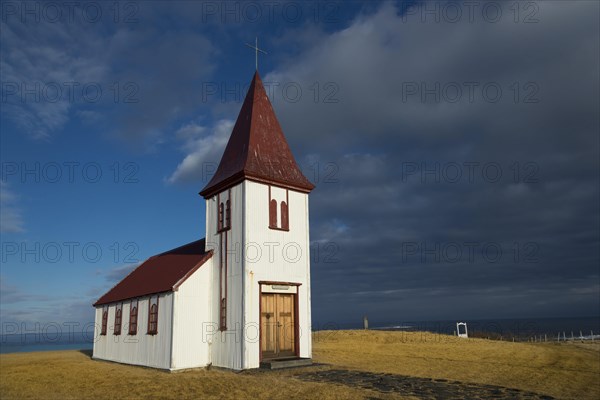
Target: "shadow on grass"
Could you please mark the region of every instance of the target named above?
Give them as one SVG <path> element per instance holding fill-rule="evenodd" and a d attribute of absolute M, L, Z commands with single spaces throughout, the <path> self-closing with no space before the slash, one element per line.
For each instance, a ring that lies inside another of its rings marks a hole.
<path fill-rule="evenodd" d="M 80 349 L 79 352 L 85 355 L 91 359 L 92 358 L 93 350 L 91 349 Z"/>

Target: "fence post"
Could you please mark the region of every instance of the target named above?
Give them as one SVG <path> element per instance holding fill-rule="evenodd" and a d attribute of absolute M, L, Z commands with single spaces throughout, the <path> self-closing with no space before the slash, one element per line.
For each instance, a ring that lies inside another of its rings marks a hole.
<path fill-rule="evenodd" d="M 560 342 L 560 332 L 558 333 L 557 342 Z"/>
<path fill-rule="evenodd" d="M 547 342 L 547 334 L 544 334 L 544 335 L 545 340 L 543 341 Z"/>

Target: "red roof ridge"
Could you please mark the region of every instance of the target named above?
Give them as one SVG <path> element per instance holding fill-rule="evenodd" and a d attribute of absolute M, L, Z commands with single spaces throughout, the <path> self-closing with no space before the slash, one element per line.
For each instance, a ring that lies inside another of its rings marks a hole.
<path fill-rule="evenodd" d="M 211 249 L 205 254 L 208 256 L 203 257 L 193 268 L 178 281 L 173 285 L 172 289 L 173 291 L 177 291 L 180 286 L 198 269 L 213 255 L 213 250 Z"/>
<path fill-rule="evenodd" d="M 128 278 L 131 274 L 139 268 L 145 263 L 152 258 L 156 256 L 157 255 L 153 255 L 141 262 L 126 275 L 122 279 L 117 282 L 103 295 L 98 298 L 93 304 L 94 306 L 98 304 L 100 300 L 103 297 L 110 292 L 120 283 L 124 280 Z"/>
<path fill-rule="evenodd" d="M 141 263 L 96 301 L 93 305 L 97 306 L 160 293 L 175 291 L 214 254 L 212 250 L 205 251 L 205 238 L 187 244 L 150 257 Z"/>

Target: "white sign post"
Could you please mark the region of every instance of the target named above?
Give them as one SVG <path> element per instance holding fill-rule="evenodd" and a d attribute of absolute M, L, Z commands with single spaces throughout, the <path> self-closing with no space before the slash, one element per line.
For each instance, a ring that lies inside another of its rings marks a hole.
<path fill-rule="evenodd" d="M 457 328 L 457 336 L 460 337 L 464 338 L 468 338 L 467 324 L 464 322 L 460 322 L 456 324 Z"/>

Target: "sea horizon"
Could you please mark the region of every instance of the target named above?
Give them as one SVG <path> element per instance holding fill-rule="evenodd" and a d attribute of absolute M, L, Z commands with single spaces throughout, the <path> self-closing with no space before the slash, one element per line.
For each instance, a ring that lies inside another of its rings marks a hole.
<path fill-rule="evenodd" d="M 531 337 L 545 336 L 548 341 L 556 340 L 560 332 L 562 339 L 590 339 L 593 331 L 594 339 L 600 335 L 600 316 L 591 316 L 587 317 L 566 317 L 520 318 L 474 319 L 452 320 L 423 320 L 369 321 L 369 329 L 376 330 L 411 331 L 424 331 L 450 335 L 455 334 L 457 322 L 466 322 L 469 334 L 474 337 L 484 337 L 488 335 L 494 338 L 502 337 L 506 338 L 513 337 L 519 340 L 526 340 Z M 87 332 L 73 332 L 62 334 L 54 330 L 48 333 L 29 331 L 22 333 L 0 334 L 0 354 L 45 351 L 72 350 L 92 350 L 94 341 L 93 333 Z M 314 324 L 312 331 L 360 329 L 364 329 L 362 321 Z"/>

